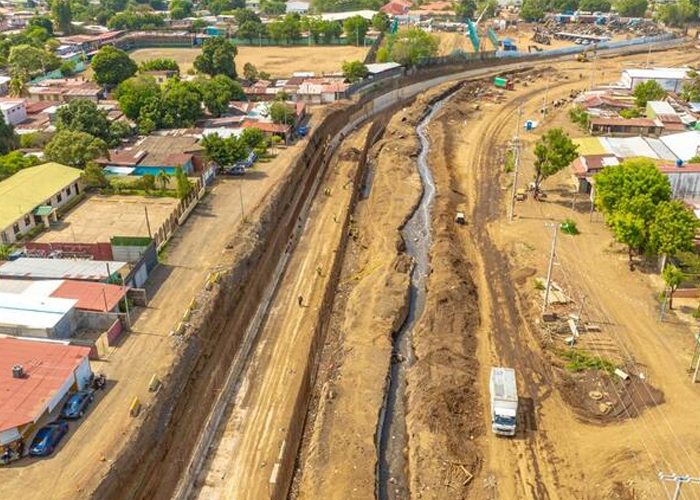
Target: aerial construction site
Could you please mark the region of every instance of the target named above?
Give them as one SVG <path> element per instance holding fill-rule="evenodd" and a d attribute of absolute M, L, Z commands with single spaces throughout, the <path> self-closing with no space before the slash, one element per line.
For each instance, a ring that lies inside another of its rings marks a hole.
<path fill-rule="evenodd" d="M 434 36 L 439 52 L 417 64 L 375 63 L 375 57 L 404 27 L 374 42 L 363 76 L 330 102 L 307 102 L 304 121 L 292 126 L 274 154 L 228 178 L 220 164 L 214 181 L 206 181 L 171 238 L 158 247 L 158 268 L 137 289 L 149 298 L 142 306 L 128 291 L 129 330 L 119 340 L 89 354 L 92 370 L 107 388 L 90 394 L 94 406 L 70 423 L 69 435 L 40 459 L 34 421 L 31 436 L 1 428 L 0 492 L 19 498 L 67 500 L 380 500 L 437 499 L 622 500 L 700 498 L 700 436 L 693 408 L 700 410 L 698 316 L 700 161 L 700 45 L 693 36 L 652 23 L 597 22 L 584 30 L 585 15 L 574 21 L 547 14 L 548 21 L 514 28 L 518 10 L 504 8 L 480 43 L 491 37 L 494 51 L 466 43 L 479 21 L 455 32 L 448 23 L 417 27 Z M 93 195 L 66 215 L 75 228 L 120 204 L 140 219 L 140 204 L 156 203 L 147 196 L 135 205 L 121 192 Z M 0 351 L 0 389 L 32 378 L 33 362 L 13 357 Z M 46 425 L 71 419 L 53 394 Z M 0 423 L 13 422 L 11 400 L 0 397 Z M 161 201 L 150 212 L 166 220 L 178 204 Z M 56 229 L 35 241 L 63 241 Z M 14 263 L 9 259 L 0 268 L 2 282 Z M 63 339 L 60 346 L 88 345 Z"/>

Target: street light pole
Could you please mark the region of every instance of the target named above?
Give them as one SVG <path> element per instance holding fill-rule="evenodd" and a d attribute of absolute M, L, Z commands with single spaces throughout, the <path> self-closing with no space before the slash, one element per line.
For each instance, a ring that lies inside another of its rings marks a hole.
<path fill-rule="evenodd" d="M 556 252 L 556 245 L 558 237 L 559 223 L 554 224 L 546 224 L 549 226 L 554 226 L 554 233 L 551 248 L 546 281 L 544 299 L 542 310 L 542 314 L 545 314 L 548 304 L 549 297 L 551 285 L 551 282 L 554 260 Z"/>

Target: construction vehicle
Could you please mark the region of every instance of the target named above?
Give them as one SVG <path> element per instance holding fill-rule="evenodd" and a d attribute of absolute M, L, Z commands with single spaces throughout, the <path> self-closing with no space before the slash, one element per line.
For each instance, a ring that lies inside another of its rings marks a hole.
<path fill-rule="evenodd" d="M 490 377 L 491 420 L 492 424 L 492 430 L 496 435 L 507 436 L 514 436 L 516 431 L 517 421 L 518 399 L 515 371 L 511 368 L 496 367 L 492 367 Z"/>
<path fill-rule="evenodd" d="M 528 53 L 537 52 L 542 52 L 543 49 L 538 46 L 534 45 L 530 45 L 529 47 L 528 45 Z"/>
<path fill-rule="evenodd" d="M 537 27 L 531 39 L 533 42 L 538 43 L 545 45 L 551 45 L 551 37 L 542 30 Z"/>
<path fill-rule="evenodd" d="M 590 62 L 591 58 L 596 56 L 596 48 L 593 46 L 589 47 L 588 47 L 584 50 L 583 51 L 576 54 L 576 60 L 579 62 Z"/>

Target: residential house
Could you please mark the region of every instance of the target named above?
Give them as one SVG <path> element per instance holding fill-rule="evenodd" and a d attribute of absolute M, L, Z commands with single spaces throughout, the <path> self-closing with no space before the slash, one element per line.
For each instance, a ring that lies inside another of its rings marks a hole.
<path fill-rule="evenodd" d="M 413 3 L 409 0 L 392 0 L 379 9 L 381 11 L 391 16 L 397 16 L 406 15 L 411 9 Z"/>
<path fill-rule="evenodd" d="M 199 143 L 199 139 L 191 135 L 152 135 L 143 138 L 133 145 L 116 150 L 110 151 L 110 157 L 96 159 L 97 163 L 104 166 L 105 170 L 115 175 L 143 175 L 147 174 L 156 175 L 161 171 L 172 175 L 179 166 L 188 175 L 201 168 L 203 163 L 203 148 Z"/>
<path fill-rule="evenodd" d="M 14 243 L 22 236 L 41 223 L 48 227 L 50 222 L 56 220 L 56 211 L 82 192 L 81 170 L 56 163 L 46 163 L 41 165 L 23 169 L 0 183 L 0 243 L 4 245 L 10 245 Z"/>
<path fill-rule="evenodd" d="M 153 77 L 158 84 L 162 85 L 172 78 L 178 76 L 178 71 L 172 70 L 155 70 L 142 72 L 140 74 L 149 76 Z"/>
<path fill-rule="evenodd" d="M 637 118 L 627 119 L 619 117 L 592 117 L 589 121 L 589 132 L 593 135 L 632 136 L 640 135 L 645 136 L 659 136 L 662 132 L 664 127 L 661 121 L 645 118 Z"/>
<path fill-rule="evenodd" d="M 630 90 L 634 90 L 639 83 L 650 81 L 656 81 L 666 92 L 681 92 L 684 81 L 688 79 L 689 68 L 655 68 L 653 69 L 628 69 L 623 71 L 620 83 L 621 86 Z"/>
<path fill-rule="evenodd" d="M 286 14 L 295 14 L 306 15 L 310 8 L 310 3 L 305 1 L 295 0 L 289 0 L 286 4 Z"/>
<path fill-rule="evenodd" d="M 75 78 L 73 79 L 53 79 L 45 80 L 35 85 L 28 88 L 29 97 L 31 101 L 51 101 L 57 103 L 65 103 L 78 98 L 90 100 L 97 103 L 102 96 L 104 91 L 99 85 L 81 78 Z"/>
<path fill-rule="evenodd" d="M 2 99 L 0 102 L 0 111 L 2 114 L 5 123 L 15 126 L 23 122 L 27 119 L 27 113 L 25 99 Z"/>

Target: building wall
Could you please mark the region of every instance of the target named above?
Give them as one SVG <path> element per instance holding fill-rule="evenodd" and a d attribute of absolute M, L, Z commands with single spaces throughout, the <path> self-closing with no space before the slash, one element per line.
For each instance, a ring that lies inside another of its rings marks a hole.
<path fill-rule="evenodd" d="M 5 228 L 0 231 L 0 244 L 7 245 L 11 245 L 18 241 L 18 237 L 28 232 L 42 221 L 34 216 L 31 212 L 37 207 L 32 207 L 32 209 L 20 217 L 11 225 Z M 62 207 L 76 196 L 83 191 L 83 182 L 79 179 L 62 188 L 48 199 L 38 205 L 50 205 L 56 208 Z"/>
<path fill-rule="evenodd" d="M 5 122 L 12 125 L 16 125 L 26 120 L 27 118 L 26 108 L 23 102 L 21 102 L 9 108 L 1 110 Z"/>
<path fill-rule="evenodd" d="M 667 173 L 666 175 L 670 182 L 674 199 L 700 199 L 700 172 L 689 172 L 687 173 Z"/>
<path fill-rule="evenodd" d="M 639 84 L 646 81 L 653 80 L 657 82 L 665 91 L 670 92 L 679 92 L 682 86 L 683 80 L 679 79 L 673 79 L 651 78 L 629 78 L 631 81 L 631 88 L 633 89 Z"/>

